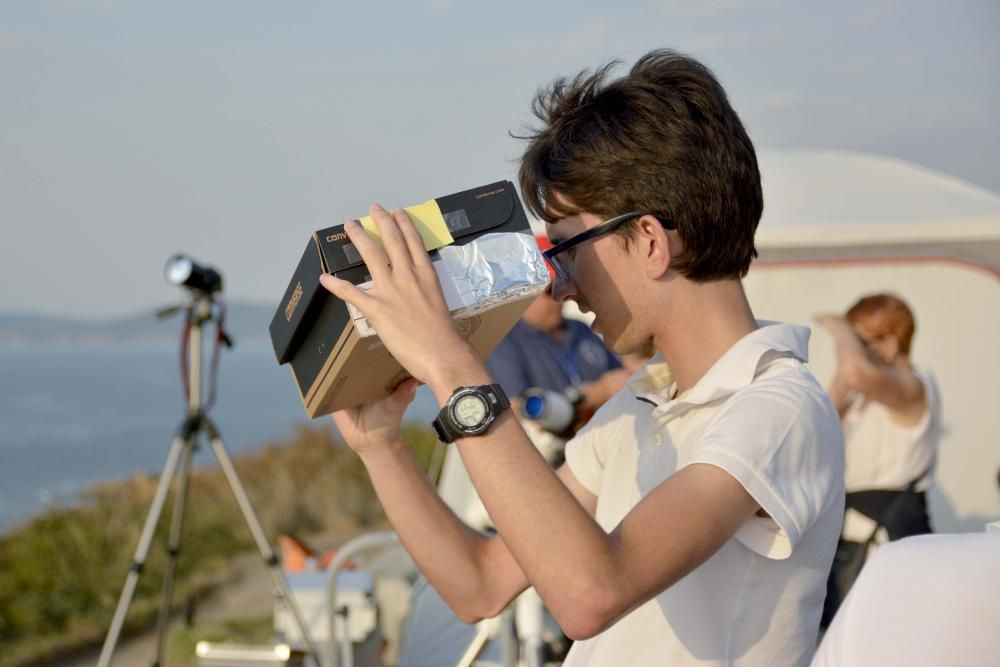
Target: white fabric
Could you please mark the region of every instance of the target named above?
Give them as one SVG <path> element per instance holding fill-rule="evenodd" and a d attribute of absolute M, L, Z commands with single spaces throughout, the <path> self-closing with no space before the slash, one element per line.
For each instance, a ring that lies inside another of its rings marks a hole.
<path fill-rule="evenodd" d="M 883 404 L 861 398 L 851 404 L 844 416 L 843 425 L 845 444 L 845 486 L 847 492 L 871 490 L 901 490 L 920 475 L 925 474 L 915 488 L 919 491 L 926 491 L 932 485 L 938 446 L 941 438 L 941 401 L 936 381 L 928 372 L 917 370 L 916 375 L 924 385 L 927 399 L 927 409 L 919 422 L 911 426 L 900 425 L 892 417 L 890 410 Z M 844 539 L 855 542 L 866 542 L 877 525 L 875 521 L 854 509 L 850 509 L 845 513 L 842 534 Z"/>
<path fill-rule="evenodd" d="M 845 485 L 848 492 L 868 490 L 902 490 L 919 475 L 927 473 L 916 490 L 926 490 L 931 484 L 934 464 L 941 433 L 941 403 L 936 382 L 928 372 L 916 371 L 916 375 L 924 385 L 927 399 L 927 408 L 919 423 L 911 426 L 900 425 L 892 418 L 891 411 L 883 404 L 862 398 L 853 402 L 844 416 L 843 425 L 845 444 Z"/>
<path fill-rule="evenodd" d="M 987 667 L 1000 664 L 1000 522 L 994 522 L 982 533 L 925 535 L 907 538 L 884 545 L 868 561 L 829 628 L 812 663 L 812 667 L 882 667 L 886 665 Z"/>
<path fill-rule="evenodd" d="M 805 367 L 809 334 L 808 328 L 763 322 L 761 327 L 735 344 L 694 387 L 671 400 L 674 384 L 669 370 L 658 356 L 634 375 L 627 386 L 600 409 L 580 435 L 566 446 L 567 463 L 578 480 L 598 497 L 596 520 L 610 532 L 639 500 L 676 471 L 692 463 L 708 463 L 726 470 L 745 487 L 771 518 L 753 517 L 728 543 L 694 571 L 593 639 L 576 642 L 565 665 L 672 665 L 786 666 L 808 664 L 814 647 L 827 576 L 840 529 L 843 506 L 843 452 L 839 418 L 827 395 Z"/>

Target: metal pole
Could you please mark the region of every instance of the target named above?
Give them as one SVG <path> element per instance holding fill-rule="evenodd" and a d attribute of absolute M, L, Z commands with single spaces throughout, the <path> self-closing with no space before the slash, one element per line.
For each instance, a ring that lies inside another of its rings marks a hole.
<path fill-rule="evenodd" d="M 199 293 L 190 307 L 188 315 L 189 334 L 188 345 L 188 360 L 189 364 L 187 417 L 184 428 L 186 437 L 172 515 L 167 547 L 168 558 L 164 575 L 163 588 L 157 622 L 157 648 L 152 667 L 159 667 L 164 663 L 175 573 L 180 547 L 193 452 L 196 448 L 200 425 L 198 421 L 201 411 L 202 365 L 202 324 L 211 316 L 211 302 L 208 296 Z"/>
<path fill-rule="evenodd" d="M 518 643 L 515 631 L 514 616 L 514 610 L 512 605 L 508 605 L 501 615 L 502 622 L 501 627 L 501 660 L 503 667 L 515 667 L 518 657 Z"/>
<path fill-rule="evenodd" d="M 189 362 L 190 366 L 189 381 L 188 411 L 190 415 L 200 415 L 202 406 L 201 400 L 202 378 L 202 323 L 211 317 L 211 300 L 209 296 L 200 293 L 196 296 L 189 315 L 190 330 L 189 335 Z"/>
<path fill-rule="evenodd" d="M 196 444 L 197 433 L 192 433 L 186 440 L 182 458 L 177 489 L 175 493 L 167 550 L 168 558 L 164 577 L 162 597 L 157 623 L 157 648 L 153 667 L 158 667 L 164 663 L 166 647 L 166 638 L 168 630 L 175 572 L 180 550 L 184 516 L 189 485 L 191 461 Z"/>
<path fill-rule="evenodd" d="M 180 433 L 173 441 L 152 502 L 130 569 L 98 661 L 98 667 L 108 667 L 122 628 L 127 611 L 146 560 L 155 529 L 160 517 L 170 482 L 175 473 L 185 441 L 184 433 Z"/>
<path fill-rule="evenodd" d="M 393 532 L 381 532 L 360 536 L 343 545 L 338 549 L 334 558 L 327 567 L 327 607 L 330 612 L 328 620 L 329 624 L 329 652 L 331 663 L 328 667 L 349 667 L 350 663 L 342 659 L 338 651 L 338 638 L 346 634 L 339 631 L 337 619 L 339 612 L 336 604 L 337 590 L 337 575 L 346 562 L 362 551 L 387 546 L 398 545 L 400 541 L 398 535 Z M 349 639 L 343 642 L 350 648 L 350 643 Z"/>

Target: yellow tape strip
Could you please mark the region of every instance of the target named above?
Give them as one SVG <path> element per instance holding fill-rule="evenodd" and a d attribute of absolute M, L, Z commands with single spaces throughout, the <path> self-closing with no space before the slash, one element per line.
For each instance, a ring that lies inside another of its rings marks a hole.
<path fill-rule="evenodd" d="M 453 243 L 453 238 L 448 229 L 443 216 L 436 201 L 432 199 L 424 203 L 405 208 L 412 220 L 423 241 L 425 249 L 430 251 Z M 359 222 L 369 235 L 381 244 L 381 239 L 374 222 L 370 216 L 361 217 Z"/>

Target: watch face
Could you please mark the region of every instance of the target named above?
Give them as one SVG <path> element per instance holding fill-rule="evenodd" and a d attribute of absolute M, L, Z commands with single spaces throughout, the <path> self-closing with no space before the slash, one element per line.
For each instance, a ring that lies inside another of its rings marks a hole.
<path fill-rule="evenodd" d="M 461 426 L 467 428 L 474 428 L 480 426 L 485 420 L 487 416 L 487 405 L 484 399 L 480 395 L 471 394 L 459 398 L 455 403 L 453 409 L 453 414 L 457 423 Z"/>

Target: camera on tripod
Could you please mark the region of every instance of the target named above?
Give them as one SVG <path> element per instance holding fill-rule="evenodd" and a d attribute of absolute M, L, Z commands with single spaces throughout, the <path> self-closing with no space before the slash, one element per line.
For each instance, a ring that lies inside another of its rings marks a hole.
<path fill-rule="evenodd" d="M 578 420 L 577 407 L 584 397 L 576 388 L 571 386 L 560 392 L 536 387 L 530 387 L 521 393 L 521 412 L 524 417 L 535 422 L 543 429 L 558 436 L 570 436 Z"/>
<path fill-rule="evenodd" d="M 168 283 L 181 287 L 185 287 L 193 291 L 199 291 L 210 294 L 222 291 L 222 276 L 218 271 L 211 267 L 200 265 L 187 255 L 177 253 L 171 257 L 165 265 L 165 277 Z"/>

